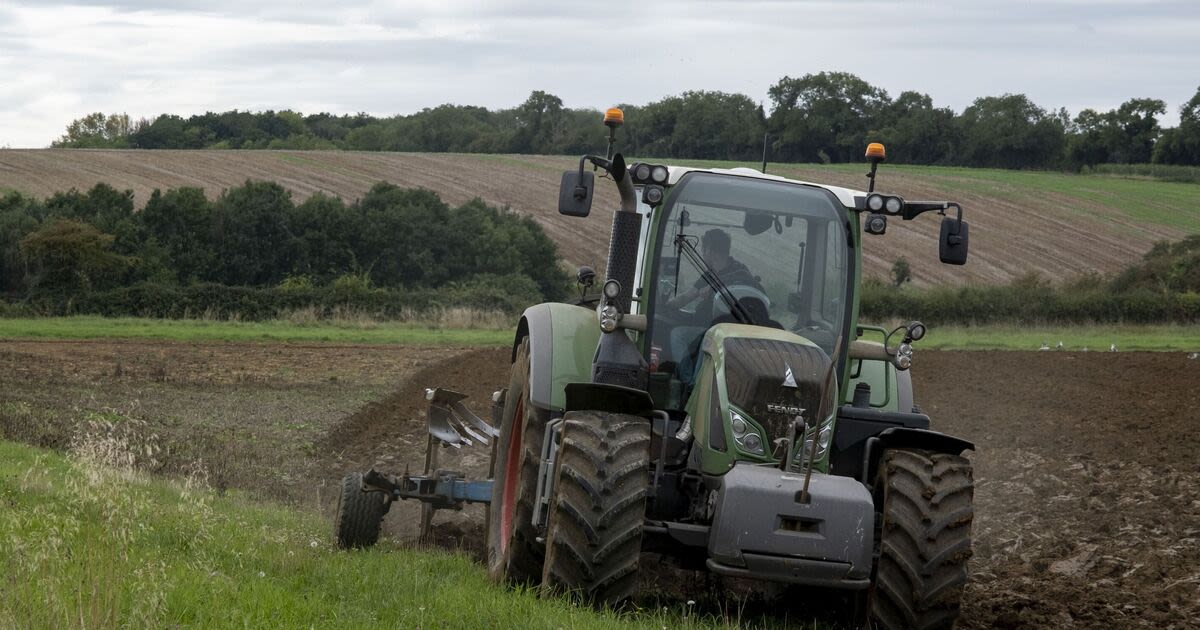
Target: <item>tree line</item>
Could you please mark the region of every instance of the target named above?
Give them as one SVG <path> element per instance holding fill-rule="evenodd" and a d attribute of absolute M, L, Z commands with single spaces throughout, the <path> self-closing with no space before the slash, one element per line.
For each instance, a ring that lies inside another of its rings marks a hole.
<path fill-rule="evenodd" d="M 475 200 L 453 209 L 433 192 L 379 183 L 354 203 L 319 193 L 298 204 L 277 182 L 248 182 L 211 200 L 198 187 L 154 191 L 143 208 L 135 210 L 132 191 L 121 191 L 102 183 L 85 192 L 70 190 L 39 201 L 11 191 L 0 198 L 0 291 L 9 301 L 44 304 L 50 311 L 95 293 L 144 284 L 160 288 L 215 285 L 307 291 L 327 287 L 342 293 L 474 287 L 532 302 L 561 297 L 569 284 L 555 245 L 535 221 Z"/>
<path fill-rule="evenodd" d="M 620 139 L 625 153 L 647 157 L 755 161 L 761 158 L 765 134 L 771 162 L 860 162 L 866 142 L 884 142 L 895 162 L 980 167 L 1077 169 L 1102 164 L 1200 165 L 1200 90 L 1180 108 L 1180 125 L 1164 129 L 1159 120 L 1168 110 L 1161 99 L 1134 98 L 1109 111 L 1086 109 L 1073 116 L 1064 109 L 1044 109 L 1022 94 L 980 97 L 960 113 L 935 105 L 930 95 L 907 90 L 895 97 L 848 72 L 825 72 L 781 79 L 768 90 L 769 110 L 747 95 L 714 91 L 690 91 L 643 105 L 623 104 L 627 120 Z M 72 122 L 54 146 L 74 148 L 210 149 L 332 149 L 389 151 L 542 154 L 582 154 L 604 145 L 598 110 L 566 107 L 558 96 L 535 90 L 525 102 L 514 108 L 491 110 L 482 107 L 447 104 L 400 116 L 308 114 L 286 111 L 204 113 L 185 118 L 171 113 L 132 122 L 128 115 L 95 113 Z"/>

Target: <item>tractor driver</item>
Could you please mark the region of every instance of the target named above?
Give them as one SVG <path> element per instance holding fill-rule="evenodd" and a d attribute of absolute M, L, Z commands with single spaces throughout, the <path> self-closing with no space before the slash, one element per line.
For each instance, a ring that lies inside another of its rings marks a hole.
<path fill-rule="evenodd" d="M 706 232 L 701 239 L 701 254 L 704 260 L 727 286 L 740 285 L 759 286 L 758 280 L 745 265 L 730 255 L 731 241 L 729 234 L 722 230 L 714 228 Z M 669 307 L 677 310 L 701 297 L 713 298 L 714 292 L 702 275 L 695 282 L 689 291 L 680 293 L 665 303 Z"/>
<path fill-rule="evenodd" d="M 761 290 L 761 286 L 758 280 L 745 265 L 731 256 L 731 237 L 726 231 L 714 228 L 704 233 L 701 239 L 701 254 L 704 260 L 726 286 L 751 286 Z M 693 381 L 700 338 L 712 323 L 707 322 L 703 325 L 679 325 L 670 331 L 671 355 L 677 360 L 677 375 L 686 387 Z M 719 299 L 702 274 L 695 282 L 690 290 L 680 293 L 665 303 L 668 308 L 679 309 L 697 300 L 702 299 L 695 311 L 702 318 L 713 312 L 713 300 Z M 743 305 L 758 320 L 766 317 L 765 307 L 756 300 L 743 300 Z"/>

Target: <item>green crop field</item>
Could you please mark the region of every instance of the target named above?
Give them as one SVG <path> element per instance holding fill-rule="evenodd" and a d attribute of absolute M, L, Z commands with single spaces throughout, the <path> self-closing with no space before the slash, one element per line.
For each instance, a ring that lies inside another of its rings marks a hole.
<path fill-rule="evenodd" d="M 121 443 L 84 443 L 69 457 L 0 440 L 0 565 L 5 568 L 0 584 L 0 628 L 200 627 L 205 628 L 403 627 L 408 628 L 722 628 L 736 622 L 688 615 L 687 606 L 628 613 L 596 612 L 556 597 L 544 598 L 531 591 L 512 592 L 488 582 L 483 568 L 461 556 L 439 551 L 417 551 L 386 542 L 369 551 L 343 552 L 332 549 L 327 522 L 315 515 L 254 501 L 239 493 L 218 494 L 205 487 L 200 476 L 178 481 L 151 479 L 128 468 Z"/>

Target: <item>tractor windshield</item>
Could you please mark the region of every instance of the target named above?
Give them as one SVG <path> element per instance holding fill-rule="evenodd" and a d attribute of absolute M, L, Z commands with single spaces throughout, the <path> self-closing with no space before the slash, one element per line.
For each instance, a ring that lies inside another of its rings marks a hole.
<path fill-rule="evenodd" d="M 830 193 L 819 188 L 753 178 L 696 172 L 687 174 L 673 192 L 660 225 L 652 294 L 651 367 L 655 373 L 667 373 L 685 387 L 692 383 L 700 341 L 709 327 L 721 322 L 743 322 L 793 331 L 817 344 L 829 355 L 846 324 L 850 264 L 848 226 L 842 207 Z"/>

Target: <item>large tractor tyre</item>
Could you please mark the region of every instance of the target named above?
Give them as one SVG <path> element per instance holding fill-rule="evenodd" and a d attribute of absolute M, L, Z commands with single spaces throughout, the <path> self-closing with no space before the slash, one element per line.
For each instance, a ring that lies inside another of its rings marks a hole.
<path fill-rule="evenodd" d="M 351 473 L 344 476 L 335 519 L 335 535 L 337 547 L 344 549 L 367 548 L 377 543 L 380 534 L 383 518 L 389 507 L 387 497 L 381 492 L 363 492 L 363 477 L 361 473 Z"/>
<path fill-rule="evenodd" d="M 917 450 L 895 449 L 884 452 L 876 479 L 875 493 L 881 519 L 879 556 L 869 606 L 871 619 L 877 627 L 890 629 L 910 628 L 918 630 L 952 628 L 958 618 L 963 591 L 968 578 L 967 563 L 972 554 L 971 528 L 973 517 L 973 478 L 971 463 L 961 456 Z"/>
<path fill-rule="evenodd" d="M 546 555 L 543 584 L 554 591 L 565 591 L 595 605 L 619 606 L 633 595 L 636 585 L 649 483 L 650 451 L 650 424 L 642 417 L 589 411 L 569 413 L 565 416 L 562 443 L 557 455 L 546 538 Z"/>
<path fill-rule="evenodd" d="M 489 575 L 494 581 L 516 584 L 535 584 L 541 579 L 544 547 L 538 540 L 538 532 L 532 521 L 543 438 L 549 413 L 532 405 L 530 401 L 529 342 L 528 337 L 519 345 L 510 374 L 510 380 L 497 443 L 492 497 L 487 516 L 488 523 L 487 538 Z"/>

